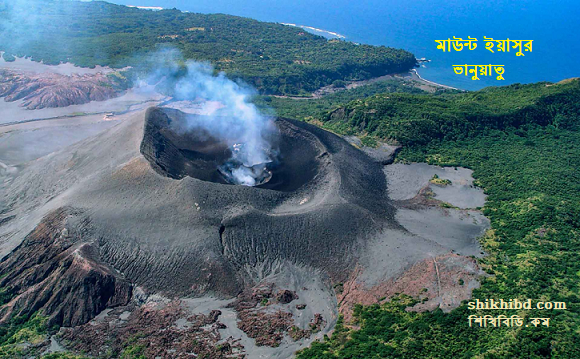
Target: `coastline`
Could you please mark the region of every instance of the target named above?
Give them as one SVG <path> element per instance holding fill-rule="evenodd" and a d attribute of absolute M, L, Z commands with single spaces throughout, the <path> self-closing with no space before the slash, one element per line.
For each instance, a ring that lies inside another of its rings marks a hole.
<path fill-rule="evenodd" d="M 127 7 L 136 8 L 144 10 L 159 11 L 164 10 L 164 8 L 163 7 L 153 6 L 144 6 L 130 5 L 126 5 Z"/>
<path fill-rule="evenodd" d="M 322 98 L 325 96 L 333 94 L 337 92 L 348 90 L 385 80 L 396 79 L 402 80 L 409 79 L 417 83 L 416 87 L 428 92 L 435 92 L 437 88 L 452 90 L 462 91 L 466 91 L 464 90 L 430 81 L 425 79 L 419 75 L 416 69 L 412 69 L 405 73 L 389 74 L 365 80 L 356 81 L 352 81 L 343 88 L 335 88 L 331 85 L 324 86 L 315 91 L 309 96 L 270 95 L 273 97 L 280 98 L 284 98 L 296 100 L 314 100 Z"/>
<path fill-rule="evenodd" d="M 279 22 L 282 25 L 296 27 L 300 28 L 315 35 L 323 36 L 328 39 L 339 39 L 343 40 L 347 38 L 346 36 L 339 33 L 318 28 L 306 25 L 299 25 L 295 23 Z M 428 80 L 422 77 L 416 69 L 411 69 L 409 73 L 413 79 L 424 83 L 428 85 L 452 90 L 463 91 L 467 91 L 462 89 Z M 124 6 L 153 11 L 163 10 L 163 7 L 153 6 L 124 5 Z M 318 91 L 322 90 L 323 93 L 325 88 L 322 88 L 314 92 L 312 97 L 299 97 L 289 96 L 290 98 L 303 99 L 318 98 L 322 97 Z M 188 12 L 190 11 L 179 10 L 183 12 Z M 376 78 L 371 80 L 381 80 Z M 279 96 L 283 98 L 287 96 Z"/>
<path fill-rule="evenodd" d="M 417 80 L 427 83 L 427 84 L 448 89 L 456 90 L 461 91 L 466 91 L 461 89 L 446 85 L 427 80 L 420 76 L 420 75 L 416 69 L 410 69 L 411 77 L 412 77 Z"/>
<path fill-rule="evenodd" d="M 325 36 L 323 37 L 331 38 L 346 39 L 346 36 L 343 35 L 336 32 L 334 32 L 317 28 L 311 26 L 303 25 L 299 25 L 292 23 L 279 23 L 282 25 L 290 26 L 294 27 L 298 27 L 310 32 L 316 35 Z M 330 35 L 331 36 L 328 36 L 320 35 L 319 33 Z"/>

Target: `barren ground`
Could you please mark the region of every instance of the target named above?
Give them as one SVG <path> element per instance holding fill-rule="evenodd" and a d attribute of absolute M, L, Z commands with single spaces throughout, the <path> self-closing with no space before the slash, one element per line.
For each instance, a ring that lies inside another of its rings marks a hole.
<path fill-rule="evenodd" d="M 106 348 L 94 331 L 95 327 L 105 330 L 105 336 L 122 338 L 150 325 L 172 330 L 154 334 L 149 354 L 169 355 L 183 350 L 214 355 L 216 342 L 229 355 L 246 354 L 248 358 L 285 358 L 331 331 L 340 312 L 350 321 L 354 303 L 375 304 L 402 292 L 425 300 L 412 310 L 451 309 L 470 296 L 481 273 L 474 260 L 466 256 L 481 254 L 476 239 L 490 226 L 477 209 L 485 204 L 484 192 L 472 185 L 471 170 L 435 167 L 424 164 L 384 164 L 392 161 L 395 148 L 387 146 L 374 151 L 362 148 L 365 154 L 334 135 L 307 126 L 300 128 L 290 122 L 286 130 L 314 143 L 323 169 L 310 185 L 288 194 L 257 188 L 245 188 L 201 181 L 190 177 L 174 181 L 155 172 L 139 150 L 143 135 L 145 109 L 166 99 L 150 91 L 131 91 L 116 99 L 54 109 L 28 110 L 0 99 L 0 122 L 8 125 L 0 126 L 0 224 L 0 254 L 32 258 L 39 238 L 47 242 L 46 252 L 56 253 L 52 263 L 64 264 L 74 248 L 88 248 L 73 252 L 81 268 L 100 271 L 105 278 L 115 277 L 118 283 L 132 282 L 132 300 L 105 310 L 87 324 L 64 330 L 45 344 L 50 349 Z M 46 215 L 65 207 L 75 212 L 60 224 L 40 224 Z M 172 348 L 162 348 L 163 340 L 195 337 L 201 345 L 194 348 L 184 340 Z M 18 268 L 2 268 L 7 281 L 20 279 Z M 70 248 L 54 247 L 50 238 L 65 238 L 73 244 Z M 30 245 L 11 252 L 36 228 Z M 430 182 L 434 174 L 452 183 L 442 186 Z M 200 106 L 180 103 L 173 107 L 198 111 Z M 44 66 L 19 60 L 13 66 Z M 68 280 L 53 271 L 49 278 Z M 57 296 L 55 287 L 41 289 Z M 280 293 L 288 290 L 290 303 Z M 63 65 L 57 71 L 74 71 Z M 79 316 L 64 317 L 78 322 Z M 20 298 L 31 298 L 25 290 Z"/>

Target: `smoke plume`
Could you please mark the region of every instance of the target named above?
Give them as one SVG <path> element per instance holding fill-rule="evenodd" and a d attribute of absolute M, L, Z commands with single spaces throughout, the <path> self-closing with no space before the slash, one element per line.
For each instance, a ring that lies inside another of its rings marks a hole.
<path fill-rule="evenodd" d="M 255 91 L 248 86 L 234 82 L 222 72 L 216 74 L 214 68 L 209 64 L 184 59 L 179 51 L 174 49 L 165 49 L 154 54 L 148 61 L 147 67 L 155 69 L 149 72 L 146 81 L 150 84 L 154 83 L 159 91 L 169 94 L 176 100 L 192 101 L 198 105 L 197 112 L 203 114 L 188 123 L 187 131 L 203 130 L 213 137 L 226 142 L 230 147 L 232 158 L 218 169 L 229 182 L 249 186 L 255 186 L 268 180 L 271 175 L 267 168 L 269 164 L 275 161 L 276 152 L 271 144 L 277 131 L 272 119 L 260 113 L 256 107 L 250 100 Z"/>

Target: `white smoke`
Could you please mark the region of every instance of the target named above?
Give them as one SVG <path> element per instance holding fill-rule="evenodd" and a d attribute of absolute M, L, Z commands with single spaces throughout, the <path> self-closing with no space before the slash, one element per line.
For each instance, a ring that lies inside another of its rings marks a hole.
<path fill-rule="evenodd" d="M 168 90 L 176 100 L 194 101 L 200 105 L 199 112 L 205 115 L 198 118 L 202 120 L 189 123 L 188 130 L 192 131 L 201 128 L 217 139 L 225 140 L 231 148 L 233 154 L 231 161 L 219 169 L 232 182 L 243 185 L 252 186 L 259 184 L 269 175 L 265 165 L 274 161 L 275 154 L 271 142 L 276 132 L 276 128 L 271 118 L 262 115 L 250 100 L 256 91 L 247 86 L 239 84 L 231 80 L 222 72 L 215 74 L 214 68 L 209 64 L 184 59 L 179 51 L 174 49 L 167 49 L 154 54 L 149 67 L 156 68 L 148 79 L 149 83 L 158 82 Z"/>

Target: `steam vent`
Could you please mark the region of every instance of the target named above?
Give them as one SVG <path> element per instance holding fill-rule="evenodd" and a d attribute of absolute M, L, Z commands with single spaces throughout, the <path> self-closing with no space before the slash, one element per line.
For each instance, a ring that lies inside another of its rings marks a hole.
<path fill-rule="evenodd" d="M 432 263 L 432 258 L 469 246 L 481 231 L 472 229 L 470 235 L 442 235 L 408 229 L 417 225 L 412 207 L 401 212 L 387 195 L 387 182 L 383 166 L 338 136 L 306 123 L 279 118 L 274 121 L 271 161 L 248 165 L 231 160 L 247 144 L 220 140 L 200 130 L 192 131 L 186 125 L 205 119 L 170 108 L 150 108 L 97 135 L 30 163 L 12 182 L 4 204 L 15 217 L 2 226 L 2 236 L 9 239 L 2 247 L 4 258 L 0 265 L 1 287 L 10 288 L 11 302 L 0 310 L 0 321 L 41 310 L 53 324 L 72 326 L 84 324 L 107 308 L 124 306 L 154 294 L 170 298 L 196 297 L 233 298 L 264 283 L 277 283 L 279 288 L 291 288 L 314 310 L 319 305 L 330 329 L 337 316 L 337 295 L 332 287 L 338 283 L 359 283 L 349 293 L 364 293 L 395 278 L 419 263 Z M 233 184 L 223 166 L 246 166 L 257 178 L 254 186 Z M 445 230 L 474 225 L 469 219 L 465 224 L 439 225 Z M 403 213 L 409 225 L 405 228 L 396 213 Z M 460 220 L 449 215 L 436 221 Z"/>

